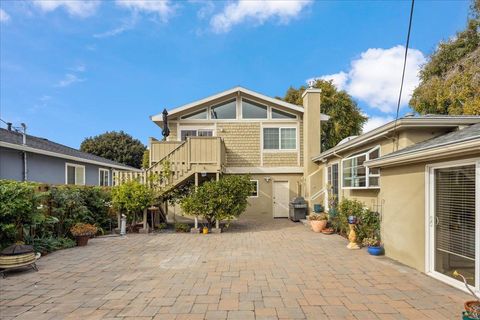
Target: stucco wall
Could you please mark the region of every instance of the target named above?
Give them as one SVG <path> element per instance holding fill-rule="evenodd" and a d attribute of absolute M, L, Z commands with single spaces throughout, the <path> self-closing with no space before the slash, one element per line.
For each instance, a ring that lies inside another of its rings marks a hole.
<path fill-rule="evenodd" d="M 108 169 L 108 167 L 101 167 L 96 165 L 83 163 L 44 155 L 36 154 L 28 152 L 27 155 L 28 177 L 28 181 L 32 181 L 37 182 L 53 184 L 65 184 L 65 164 L 69 163 L 85 165 L 85 179 L 86 185 L 99 185 L 99 168 L 103 168 Z M 10 149 L 0 148 L 0 179 L 23 180 L 23 160 L 21 151 Z M 112 174 L 110 169 L 110 183 L 111 185 Z"/>

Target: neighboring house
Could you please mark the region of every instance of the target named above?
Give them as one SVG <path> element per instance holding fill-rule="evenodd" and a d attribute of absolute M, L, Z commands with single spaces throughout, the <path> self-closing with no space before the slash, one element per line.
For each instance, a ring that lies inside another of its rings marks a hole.
<path fill-rule="evenodd" d="M 139 172 L 142 171 L 101 157 L 90 154 L 56 143 L 43 138 L 27 135 L 11 130 L 0 128 L 0 179 L 7 179 L 23 181 L 29 181 L 53 184 L 91 185 L 108 186 L 112 185 L 113 170 L 125 170 Z"/>
<path fill-rule="evenodd" d="M 339 201 L 346 198 L 362 201 L 367 207 L 380 213 L 382 218 L 381 233 L 387 256 L 460 288 L 465 288 L 452 274 L 456 268 L 467 277 L 471 286 L 479 290 L 480 264 L 480 116 L 422 116 L 401 118 L 397 122 L 393 121 L 372 131 L 349 140 L 321 153 L 313 159 L 324 173 L 323 187 L 326 191 L 323 201 L 327 206 L 333 195 Z"/>

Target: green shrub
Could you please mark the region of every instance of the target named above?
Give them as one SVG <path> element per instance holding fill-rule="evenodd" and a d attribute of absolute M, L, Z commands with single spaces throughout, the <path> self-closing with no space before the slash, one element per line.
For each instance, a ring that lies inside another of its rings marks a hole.
<path fill-rule="evenodd" d="M 190 226 L 188 224 L 176 222 L 174 225 L 175 232 L 189 232 L 190 228 Z"/>
<path fill-rule="evenodd" d="M 334 224 L 339 230 L 340 234 L 347 235 L 349 229 L 348 224 L 348 216 L 356 216 L 358 220 L 356 227 L 358 241 L 361 241 L 365 238 L 373 238 L 380 239 L 380 217 L 379 213 L 369 210 L 361 201 L 345 199 L 339 203 L 339 210 Z"/>
<path fill-rule="evenodd" d="M 248 176 L 234 175 L 223 177 L 217 181 L 208 181 L 199 186 L 196 191 L 181 200 L 180 204 L 183 211 L 186 215 L 203 217 L 207 222 L 209 230 L 215 221 L 225 220 L 229 221 L 241 215 L 245 210 L 247 206 L 247 198 L 251 194 L 253 187 Z"/>
<path fill-rule="evenodd" d="M 133 224 L 136 220 L 137 214 L 141 214 L 144 210 L 154 203 L 155 197 L 154 191 L 146 185 L 142 184 L 135 180 L 125 182 L 125 183 L 112 189 L 112 206 L 119 212 L 127 214 L 127 220 Z"/>
<path fill-rule="evenodd" d="M 33 245 L 35 252 L 39 252 L 43 254 L 49 253 L 58 250 L 62 249 L 69 248 L 76 246 L 76 242 L 70 238 L 66 238 L 60 237 L 58 238 L 50 236 L 48 237 L 37 238 L 27 239 L 26 244 Z"/>

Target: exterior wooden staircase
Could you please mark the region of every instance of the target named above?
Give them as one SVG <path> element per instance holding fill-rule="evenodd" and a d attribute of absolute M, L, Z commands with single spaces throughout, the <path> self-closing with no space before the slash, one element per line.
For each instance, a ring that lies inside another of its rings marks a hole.
<path fill-rule="evenodd" d="M 225 146 L 221 137 L 187 137 L 186 141 L 180 142 L 159 141 L 155 140 L 151 141 L 150 150 L 150 160 L 151 166 L 142 172 L 124 171 L 114 171 L 113 176 L 114 185 L 120 185 L 125 182 L 131 180 L 135 180 L 166 190 L 173 188 L 183 183 L 195 174 L 202 173 L 217 173 L 219 174 L 224 172 L 226 155 Z"/>

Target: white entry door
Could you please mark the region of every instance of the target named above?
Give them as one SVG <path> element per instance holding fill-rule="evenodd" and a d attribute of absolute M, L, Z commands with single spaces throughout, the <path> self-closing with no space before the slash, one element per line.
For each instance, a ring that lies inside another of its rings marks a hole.
<path fill-rule="evenodd" d="M 429 168 L 428 182 L 429 186 L 428 221 L 428 255 L 427 272 L 433 276 L 450 284 L 464 289 L 464 284 L 452 275 L 455 270 L 464 275 L 468 283 L 474 290 L 479 291 L 480 287 L 480 213 L 478 201 L 480 197 L 479 187 L 480 161 L 440 164 Z"/>
<path fill-rule="evenodd" d="M 289 215 L 289 181 L 273 181 L 273 218 L 288 217 Z"/>

